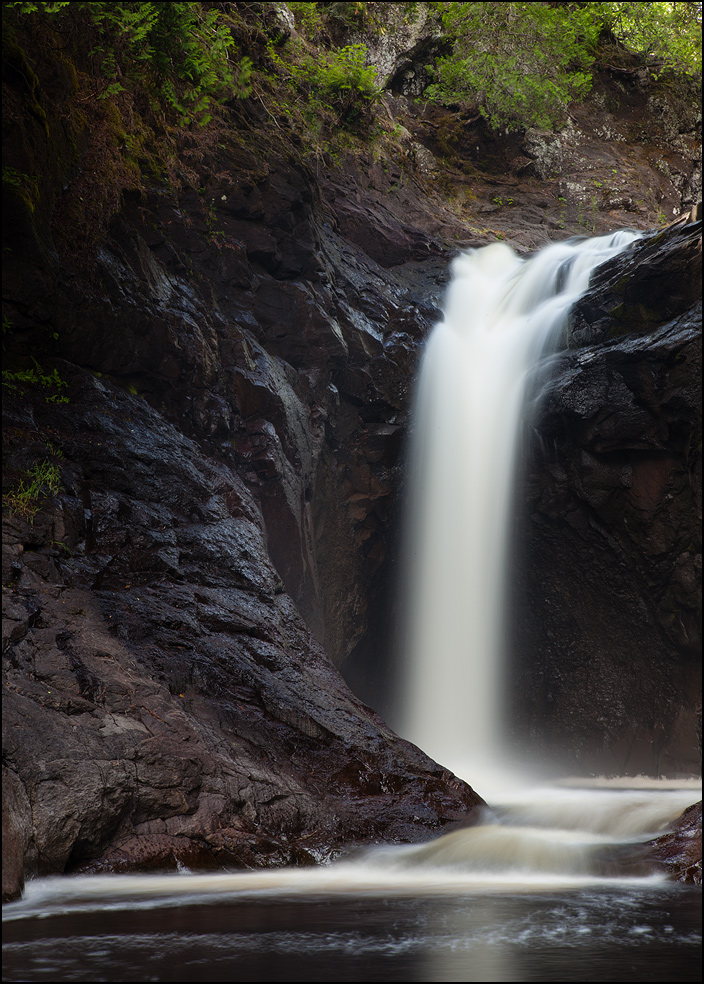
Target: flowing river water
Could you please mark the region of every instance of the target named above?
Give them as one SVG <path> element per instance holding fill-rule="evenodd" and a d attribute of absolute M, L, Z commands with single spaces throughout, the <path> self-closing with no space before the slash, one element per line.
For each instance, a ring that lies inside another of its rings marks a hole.
<path fill-rule="evenodd" d="M 372 850 L 356 858 L 321 868 L 238 873 L 71 877 L 31 881 L 22 900 L 4 907 L 4 981 L 465 981 L 697 981 L 701 979 L 701 896 L 697 888 L 669 883 L 660 875 L 621 870 L 620 851 L 655 833 L 701 794 L 694 784 L 655 783 L 637 788 L 620 786 L 531 788 L 495 804 L 482 825 L 453 832 L 426 845 Z"/>
<path fill-rule="evenodd" d="M 552 243 L 525 260 L 500 242 L 462 255 L 455 260 L 443 318 L 431 333 L 423 356 L 414 407 L 404 568 L 407 572 L 404 654 L 400 705 L 393 722 L 402 734 L 459 775 L 469 778 L 486 799 L 485 783 L 505 767 L 504 652 L 507 605 L 506 588 L 515 503 L 517 447 L 527 414 L 527 380 L 536 386 L 536 369 L 562 342 L 571 307 L 587 288 L 593 270 L 640 238 L 640 234 L 624 230 L 605 237 Z"/>
<path fill-rule="evenodd" d="M 503 586 L 517 435 L 529 368 L 559 338 L 571 305 L 586 288 L 593 268 L 638 238 L 635 232 L 551 246 L 527 262 L 500 244 L 458 258 L 444 316 L 428 343 L 418 390 L 409 558 L 408 672 L 397 729 L 473 785 L 490 804 L 481 823 L 419 846 L 377 848 L 335 864 L 312 869 L 227 873 L 53 878 L 29 882 L 22 900 L 3 907 L 3 981 L 697 981 L 701 979 L 700 892 L 668 882 L 638 850 L 701 795 L 701 781 L 625 780 L 531 784 L 525 763 L 511 773 L 502 748 Z"/>

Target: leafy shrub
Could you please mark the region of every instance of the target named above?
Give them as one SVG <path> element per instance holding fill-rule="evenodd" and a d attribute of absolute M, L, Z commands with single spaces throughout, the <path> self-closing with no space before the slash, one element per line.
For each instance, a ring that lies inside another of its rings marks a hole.
<path fill-rule="evenodd" d="M 617 2 L 613 3 L 593 3 L 587 5 L 603 27 L 632 51 L 639 55 L 645 63 L 659 62 L 662 68 L 669 68 L 700 78 L 702 66 L 702 4 L 694 2 Z"/>
<path fill-rule="evenodd" d="M 318 99 L 332 108 L 336 113 L 340 123 L 349 123 L 360 117 L 366 108 L 378 98 L 380 90 L 376 82 L 376 74 L 374 68 L 364 66 L 367 52 L 365 45 L 358 44 L 347 46 L 332 52 L 320 52 L 317 58 L 305 54 L 300 64 L 292 69 L 292 75 L 314 99 Z"/>
<path fill-rule="evenodd" d="M 312 40 L 316 39 L 323 30 L 324 24 L 323 14 L 318 3 L 312 2 L 290 2 L 288 5 L 294 15 L 296 26 L 306 37 Z"/>
<path fill-rule="evenodd" d="M 671 68 L 700 78 L 701 66 L 701 3 L 554 3 L 550 2 L 520 3 L 516 2 L 437 3 L 447 35 L 453 46 L 451 53 L 441 58 L 435 67 L 436 78 L 425 94 L 443 104 L 467 102 L 476 104 L 493 127 L 511 129 L 532 126 L 551 128 L 563 120 L 569 102 L 585 97 L 591 86 L 591 71 L 601 39 L 605 37 L 625 47 L 653 70 Z"/>
<path fill-rule="evenodd" d="M 51 498 L 57 495 L 61 488 L 60 474 L 57 466 L 45 459 L 44 461 L 33 464 L 17 487 L 2 496 L 2 504 L 9 509 L 12 514 L 18 515 L 32 523 L 39 508 L 42 499 Z"/>
<path fill-rule="evenodd" d="M 65 19 L 87 18 L 91 27 L 89 56 L 95 73 L 104 80 L 103 97 L 113 95 L 127 87 L 141 86 L 176 112 L 180 123 L 206 123 L 210 117 L 208 111 L 212 103 L 234 96 L 244 98 L 251 90 L 252 62 L 247 57 L 236 59 L 232 56 L 234 40 L 219 5 L 185 2 L 76 2 L 30 3 L 22 2 L 11 4 L 21 15 L 46 14 L 56 16 L 58 26 Z"/>
<path fill-rule="evenodd" d="M 51 372 L 45 372 L 36 360 L 32 359 L 35 367 L 16 371 L 2 370 L 2 384 L 8 391 L 24 395 L 22 384 L 56 391 L 45 396 L 46 403 L 68 403 L 68 398 L 62 391 L 67 388 L 67 384 L 59 375 L 58 371 L 55 367 Z"/>
<path fill-rule="evenodd" d="M 503 1 L 483 3 L 450 3 L 444 6 L 443 24 L 454 41 L 453 52 L 438 61 L 437 80 L 425 93 L 441 103 L 476 102 L 492 127 L 512 129 L 529 126 L 551 127 L 560 119 L 569 101 L 585 95 L 591 85 L 589 70 L 599 30 L 588 10 L 544 3 L 515 3 Z"/>

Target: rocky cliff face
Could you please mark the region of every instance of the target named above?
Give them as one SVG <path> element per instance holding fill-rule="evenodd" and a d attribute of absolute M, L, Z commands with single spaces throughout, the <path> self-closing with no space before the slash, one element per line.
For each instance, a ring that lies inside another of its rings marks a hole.
<path fill-rule="evenodd" d="M 5 494 L 13 496 L 38 465 L 50 465 L 61 481 L 58 493 L 45 486 L 34 517 L 14 506 L 3 510 L 4 869 L 10 894 L 26 874 L 73 870 L 121 870 L 180 862 L 194 865 L 312 863 L 353 843 L 429 838 L 453 820 L 472 821 L 481 799 L 393 732 L 345 686 L 330 661 L 378 687 L 386 654 L 404 435 L 419 344 L 436 318 L 453 250 L 505 237 L 521 250 L 586 227 L 585 211 L 560 168 L 590 171 L 588 147 L 602 146 L 610 167 L 637 160 L 644 201 L 590 206 L 589 232 L 620 224 L 655 225 L 663 202 L 676 211 L 691 199 L 697 169 L 683 150 L 655 193 L 650 175 L 675 138 L 664 135 L 650 156 L 632 140 L 578 135 L 561 136 L 557 164 L 534 134 L 498 138 L 477 121 L 388 96 L 383 108 L 397 139 L 383 154 L 361 149 L 342 160 L 307 163 L 252 105 L 234 105 L 226 128 L 182 140 L 172 185 L 143 174 L 139 189 L 108 200 L 123 179 L 121 153 L 98 106 L 76 112 L 76 81 L 66 63 L 38 56 L 31 77 L 14 49 L 5 73 L 5 146 L 14 179 L 5 183 L 7 358 L 14 372 L 43 367 L 4 392 Z M 691 508 L 699 489 L 691 228 L 652 244 L 584 301 L 558 372 L 537 426 L 541 439 L 529 469 L 529 549 L 521 577 L 518 681 L 533 696 L 518 712 L 528 729 L 570 741 L 574 757 L 588 769 L 601 764 L 605 746 L 625 769 L 690 768 L 697 524 Z M 626 132 L 629 102 L 614 96 L 613 111 Z M 621 751 L 657 739 L 656 758 Z M 51 386 L 49 365 L 67 385 Z"/>
<path fill-rule="evenodd" d="M 396 735 L 348 690 L 322 648 L 339 664 L 369 631 L 378 597 L 417 343 L 433 321 L 446 267 L 436 245 L 431 262 L 421 230 L 397 246 L 396 269 L 387 271 L 345 234 L 307 164 L 270 146 L 266 158 L 245 147 L 237 126 L 195 154 L 198 174 L 178 192 L 155 187 L 126 196 L 96 243 L 67 220 L 84 202 L 103 208 L 99 150 L 69 112 L 72 86 L 24 88 L 24 74 L 7 79 L 8 99 L 43 109 L 49 131 L 14 105 L 7 143 L 16 173 L 40 173 L 35 201 L 10 182 L 5 306 L 14 376 L 5 395 L 6 499 L 3 557 L 6 892 L 12 894 L 25 874 L 174 865 L 313 863 L 358 843 L 424 839 L 454 821 L 470 822 L 482 800 L 472 790 Z M 38 465 L 59 473 L 59 491 L 42 486 L 36 515 L 23 514 L 18 492 Z M 43 385 L 48 359 L 66 386 Z M 32 374 L 29 352 L 40 360 L 39 377 Z M 90 165 L 81 171 L 65 145 Z"/>
<path fill-rule="evenodd" d="M 102 246 L 92 280 L 54 281 L 52 321 L 59 328 L 63 357 L 58 363 L 69 403 L 47 403 L 43 387 L 29 387 L 5 400 L 8 482 L 17 482 L 36 461 L 50 460 L 60 471 L 61 489 L 31 521 L 7 514 L 4 568 L 8 820 L 13 860 L 24 853 L 29 873 L 150 864 L 176 858 L 189 863 L 307 863 L 355 842 L 422 838 L 471 813 L 480 798 L 401 739 L 350 693 L 324 654 L 319 639 L 338 657 L 361 636 L 368 600 L 364 587 L 384 560 L 364 545 L 384 530 L 399 442 L 395 438 L 412 368 L 407 310 L 428 311 L 428 293 L 387 275 L 330 230 L 309 176 L 280 164 L 248 196 L 231 173 L 209 195 L 229 205 L 220 215 L 222 240 L 211 238 L 199 201 L 153 198 L 122 210 Z M 24 293 L 13 295 L 18 319 L 35 317 L 36 300 Z M 422 313 L 409 322 L 418 335 Z"/>
<path fill-rule="evenodd" d="M 609 774 L 696 774 L 700 767 L 701 517 L 701 222 L 678 226 L 643 241 L 602 268 L 575 311 L 567 348 L 547 370 L 549 380 L 538 387 L 537 416 L 526 438 L 525 514 L 519 527 L 523 551 L 518 566 L 514 625 L 517 716 L 543 747 L 569 750 L 569 765 Z"/>

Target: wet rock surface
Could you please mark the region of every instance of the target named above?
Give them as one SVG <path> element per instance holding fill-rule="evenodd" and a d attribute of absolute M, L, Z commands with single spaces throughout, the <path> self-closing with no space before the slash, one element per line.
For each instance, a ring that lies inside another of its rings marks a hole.
<path fill-rule="evenodd" d="M 480 798 L 392 731 L 349 691 L 300 616 L 267 555 L 264 525 L 249 491 L 231 468 L 208 457 L 145 402 L 85 371 L 64 366 L 71 402 L 57 409 L 41 401 L 8 412 L 11 434 L 50 436 L 61 453 L 62 492 L 29 525 L 17 518 L 7 523 L 3 637 L 6 667 L 4 716 L 9 880 L 17 879 L 17 858 L 24 850 L 27 873 L 144 869 L 178 862 L 189 866 L 311 864 L 360 843 L 423 839 L 438 832 L 447 821 L 470 814 Z"/>
<path fill-rule="evenodd" d="M 518 565 L 514 631 L 516 684 L 515 705 L 524 730 L 545 746 L 569 749 L 568 763 L 589 772 L 678 775 L 697 774 L 700 768 L 701 538 L 701 389 L 701 223 L 694 223 L 643 240 L 599 271 L 591 288 L 576 307 L 567 348 L 539 370 L 533 431 L 526 434 L 525 493 L 527 503 L 520 536 L 524 551 Z"/>
<path fill-rule="evenodd" d="M 668 872 L 673 879 L 687 884 L 702 885 L 702 802 L 700 801 L 688 808 L 679 818 L 669 825 L 667 831 L 649 843 L 648 848 Z"/>
<path fill-rule="evenodd" d="M 67 385 L 68 404 L 47 402 L 53 393 L 33 384 L 5 399 L 5 490 L 16 489 L 37 462 L 48 462 L 60 472 L 60 494 L 43 489 L 33 518 L 6 509 L 3 553 L 5 758 L 8 773 L 6 894 L 16 892 L 24 874 L 194 865 L 312 864 L 357 844 L 425 839 L 457 819 L 470 819 L 481 797 L 394 733 L 349 691 L 327 656 L 340 665 L 384 621 L 390 516 L 399 484 L 401 446 L 419 341 L 433 323 L 448 271 L 439 246 L 426 266 L 405 246 L 390 273 L 345 235 L 307 167 L 273 153 L 265 164 L 235 139 L 200 159 L 201 188 L 173 194 L 157 188 L 126 199 L 90 262 L 17 248 L 9 257 L 4 296 L 17 359 L 27 349 L 51 360 Z M 46 352 L 46 326 L 57 336 L 61 357 Z M 67 194 L 87 195 L 80 182 Z"/>
<path fill-rule="evenodd" d="M 5 620 L 5 759 L 12 792 L 5 815 L 11 895 L 25 874 L 86 870 L 123 870 L 180 863 L 197 866 L 315 863 L 355 844 L 422 839 L 471 814 L 481 797 L 393 733 L 349 691 L 328 658 L 340 665 L 386 617 L 389 521 L 400 478 L 400 453 L 418 344 L 433 322 L 447 275 L 446 259 L 419 266 L 410 250 L 391 274 L 340 233 L 334 212 L 319 195 L 310 170 L 272 156 L 266 164 L 230 144 L 205 162 L 200 193 L 165 194 L 157 189 L 123 204 L 88 271 L 79 263 L 58 267 L 19 249 L 10 256 L 5 298 L 16 352 L 40 344 L 48 322 L 61 341 L 57 370 L 68 385 L 66 404 L 47 402 L 45 388 L 33 385 L 5 399 L 5 490 L 16 489 L 37 462 L 59 469 L 61 492 L 39 496 L 39 513 L 30 519 L 6 509 L 3 561 Z"/>

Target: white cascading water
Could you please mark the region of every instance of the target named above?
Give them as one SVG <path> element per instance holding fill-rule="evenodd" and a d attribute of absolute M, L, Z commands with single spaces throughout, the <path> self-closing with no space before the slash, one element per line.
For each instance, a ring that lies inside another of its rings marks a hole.
<path fill-rule="evenodd" d="M 552 244 L 525 261 L 501 243 L 461 255 L 454 263 L 443 319 L 431 333 L 422 362 L 414 410 L 407 539 L 408 597 L 405 682 L 401 687 L 402 712 L 398 730 L 436 760 L 472 784 L 493 806 L 484 823 L 388 856 L 392 869 L 425 868 L 489 874 L 494 879 L 581 877 L 607 873 L 609 852 L 630 842 L 641 842 L 659 831 L 687 805 L 697 787 L 614 788 L 608 784 L 571 789 L 564 785 L 528 788 L 540 769 L 523 762 L 518 773 L 503 746 L 507 728 L 502 706 L 507 568 L 513 508 L 518 437 L 525 420 L 526 385 L 538 362 L 558 346 L 574 302 L 586 291 L 593 270 L 641 237 L 637 232 L 621 231 L 611 236 Z"/>
<path fill-rule="evenodd" d="M 414 412 L 415 421 L 411 462 L 407 569 L 411 570 L 405 651 L 406 679 L 400 694 L 402 707 L 399 731 L 434 758 L 487 794 L 501 764 L 501 744 L 505 732 L 501 709 L 507 535 L 511 528 L 515 460 L 527 375 L 536 362 L 559 338 L 574 303 L 587 288 L 591 271 L 640 237 L 638 233 L 623 230 L 610 236 L 551 244 L 528 259 L 521 259 L 506 244 L 496 244 L 461 255 L 455 260 L 443 320 L 432 332 L 423 358 Z"/>

